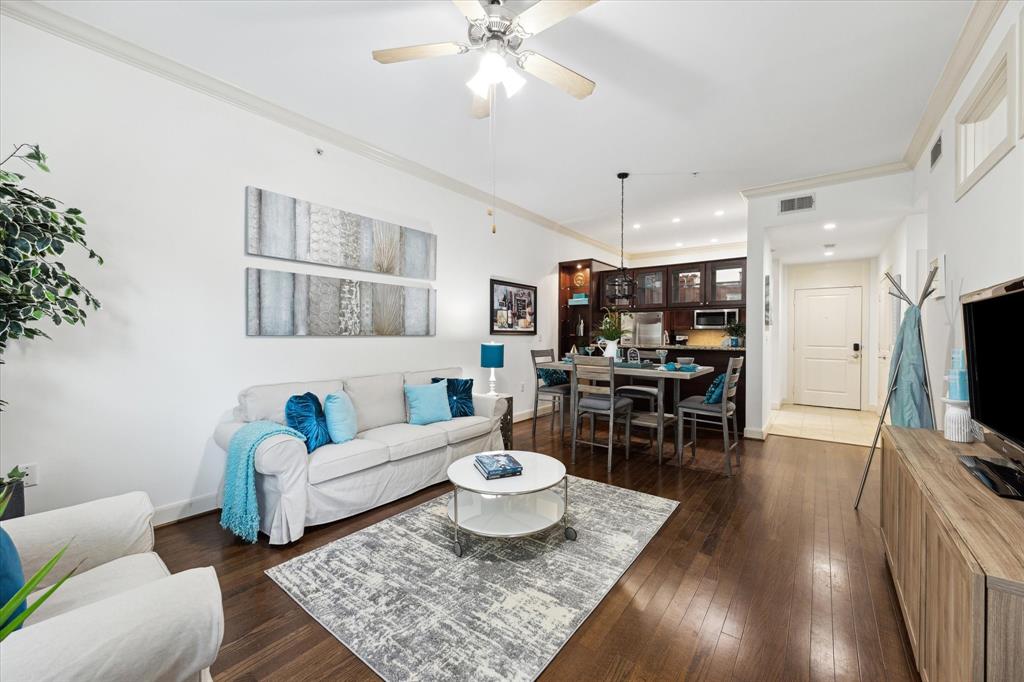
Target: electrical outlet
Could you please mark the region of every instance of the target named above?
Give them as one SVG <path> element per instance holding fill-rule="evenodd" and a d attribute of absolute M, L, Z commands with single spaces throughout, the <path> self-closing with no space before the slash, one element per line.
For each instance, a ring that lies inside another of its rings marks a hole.
<path fill-rule="evenodd" d="M 521 382 L 520 389 L 520 393 L 525 392 L 525 382 Z"/>
<path fill-rule="evenodd" d="M 19 465 L 20 469 L 26 472 L 26 475 L 24 479 L 24 486 L 29 487 L 34 486 L 39 484 L 39 478 L 38 465 L 34 463 L 29 464 Z"/>

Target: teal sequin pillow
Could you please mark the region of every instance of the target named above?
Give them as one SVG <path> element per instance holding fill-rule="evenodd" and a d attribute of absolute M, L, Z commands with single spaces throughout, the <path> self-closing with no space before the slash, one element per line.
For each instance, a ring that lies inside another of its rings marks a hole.
<path fill-rule="evenodd" d="M 567 372 L 561 370 L 542 368 L 537 370 L 537 375 L 546 386 L 553 386 L 567 384 L 569 383 Z"/>
<path fill-rule="evenodd" d="M 725 375 L 724 373 L 717 376 L 712 383 L 705 395 L 704 404 L 718 404 L 722 402 L 725 380 Z"/>
<path fill-rule="evenodd" d="M 473 378 L 443 378 L 433 377 L 431 383 L 447 382 L 447 395 L 452 418 L 458 417 L 475 416 L 472 394 Z"/>
<path fill-rule="evenodd" d="M 308 392 L 302 395 L 293 396 L 287 400 L 285 411 L 287 425 L 303 434 L 306 438 L 307 453 L 311 453 L 316 449 L 331 442 L 325 415 L 319 400 L 315 394 Z"/>

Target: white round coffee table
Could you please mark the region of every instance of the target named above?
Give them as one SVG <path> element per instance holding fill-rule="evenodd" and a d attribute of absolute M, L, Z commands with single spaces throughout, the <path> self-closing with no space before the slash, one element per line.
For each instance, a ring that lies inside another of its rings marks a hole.
<path fill-rule="evenodd" d="M 576 540 L 577 532 L 567 524 L 568 494 L 568 481 L 564 465 L 552 457 L 535 452 L 502 450 L 478 454 L 510 454 L 524 467 L 521 475 L 488 480 L 474 467 L 475 454 L 459 459 L 449 466 L 447 473 L 455 488 L 452 498 L 448 505 L 448 515 L 454 525 L 454 553 L 462 557 L 463 548 L 459 538 L 459 529 L 484 537 L 517 537 L 539 533 L 561 523 L 567 539 Z M 560 483 L 563 489 L 559 491 L 555 489 Z"/>

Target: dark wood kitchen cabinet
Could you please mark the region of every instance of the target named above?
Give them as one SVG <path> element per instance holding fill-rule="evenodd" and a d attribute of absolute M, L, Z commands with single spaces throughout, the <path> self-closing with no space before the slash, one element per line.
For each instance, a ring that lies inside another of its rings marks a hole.
<path fill-rule="evenodd" d="M 705 264 L 705 301 L 706 305 L 729 307 L 745 305 L 745 295 L 746 259 L 735 259 L 733 260 L 713 261 Z"/>
<path fill-rule="evenodd" d="M 664 308 L 666 304 L 665 268 L 644 268 L 631 271 L 637 283 L 635 302 L 635 307 L 639 309 Z"/>
<path fill-rule="evenodd" d="M 669 307 L 686 307 L 702 305 L 705 299 L 704 284 L 705 263 L 693 263 L 668 267 L 669 293 Z"/>

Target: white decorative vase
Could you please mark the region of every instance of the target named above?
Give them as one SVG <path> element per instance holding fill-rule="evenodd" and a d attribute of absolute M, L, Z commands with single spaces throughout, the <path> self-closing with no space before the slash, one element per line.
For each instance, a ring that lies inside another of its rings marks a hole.
<path fill-rule="evenodd" d="M 972 423 L 969 408 L 969 401 L 952 400 L 948 398 L 941 398 L 947 404 L 944 421 L 944 434 L 946 439 L 951 442 L 968 443 L 973 442 Z"/>
<path fill-rule="evenodd" d="M 604 357 L 613 357 L 613 358 L 617 356 L 618 342 L 617 340 L 604 340 L 602 348 Z"/>

